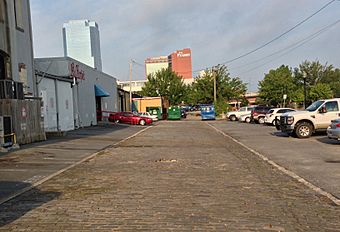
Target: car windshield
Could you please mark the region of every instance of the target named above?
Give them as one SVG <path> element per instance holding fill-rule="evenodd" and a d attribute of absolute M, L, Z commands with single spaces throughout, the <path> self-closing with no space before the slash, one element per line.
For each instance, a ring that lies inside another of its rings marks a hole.
<path fill-rule="evenodd" d="M 243 107 L 239 109 L 239 112 L 243 112 L 246 111 L 246 108 Z"/>
<path fill-rule="evenodd" d="M 308 107 L 306 109 L 307 111 L 312 112 L 317 110 L 324 102 L 325 101 L 317 101 L 313 103 Z"/>
<path fill-rule="evenodd" d="M 267 113 L 269 114 L 274 112 L 273 108 L 271 111 L 270 109 Z"/>

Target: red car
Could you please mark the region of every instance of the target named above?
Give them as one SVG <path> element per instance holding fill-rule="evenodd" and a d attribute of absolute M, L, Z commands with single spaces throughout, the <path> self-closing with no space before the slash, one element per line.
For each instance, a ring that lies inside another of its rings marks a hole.
<path fill-rule="evenodd" d="M 118 123 L 119 122 L 124 123 L 128 123 L 134 125 L 147 125 L 152 123 L 153 121 L 152 119 L 134 114 L 131 112 L 118 112 L 116 113 L 111 113 L 109 117 L 109 121 Z"/>

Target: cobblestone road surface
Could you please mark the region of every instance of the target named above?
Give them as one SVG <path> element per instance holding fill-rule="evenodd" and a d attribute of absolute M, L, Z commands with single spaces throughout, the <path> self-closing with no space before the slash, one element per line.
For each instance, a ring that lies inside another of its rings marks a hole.
<path fill-rule="evenodd" d="M 239 145 L 222 136 L 203 122 L 163 122 L 139 135 L 109 150 L 103 154 L 64 173 L 46 182 L 35 189 L 0 206 L 0 231 L 171 231 L 340 231 L 340 208 L 334 205 L 328 200 L 276 170 Z"/>

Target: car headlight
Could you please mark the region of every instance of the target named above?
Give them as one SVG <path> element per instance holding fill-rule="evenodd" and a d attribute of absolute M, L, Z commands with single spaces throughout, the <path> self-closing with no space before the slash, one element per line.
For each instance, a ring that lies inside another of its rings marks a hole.
<path fill-rule="evenodd" d="M 288 116 L 287 119 L 287 124 L 290 125 L 294 123 L 294 117 L 292 116 Z"/>

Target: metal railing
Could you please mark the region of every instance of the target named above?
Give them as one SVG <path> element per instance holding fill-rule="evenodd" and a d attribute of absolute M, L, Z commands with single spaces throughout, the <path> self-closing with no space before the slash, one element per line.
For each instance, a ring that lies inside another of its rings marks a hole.
<path fill-rule="evenodd" d="M 13 145 L 17 143 L 16 136 L 16 134 L 14 133 L 10 133 L 12 134 L 8 134 L 3 136 L 0 135 L 0 146 L 3 147 L 8 147 Z"/>

